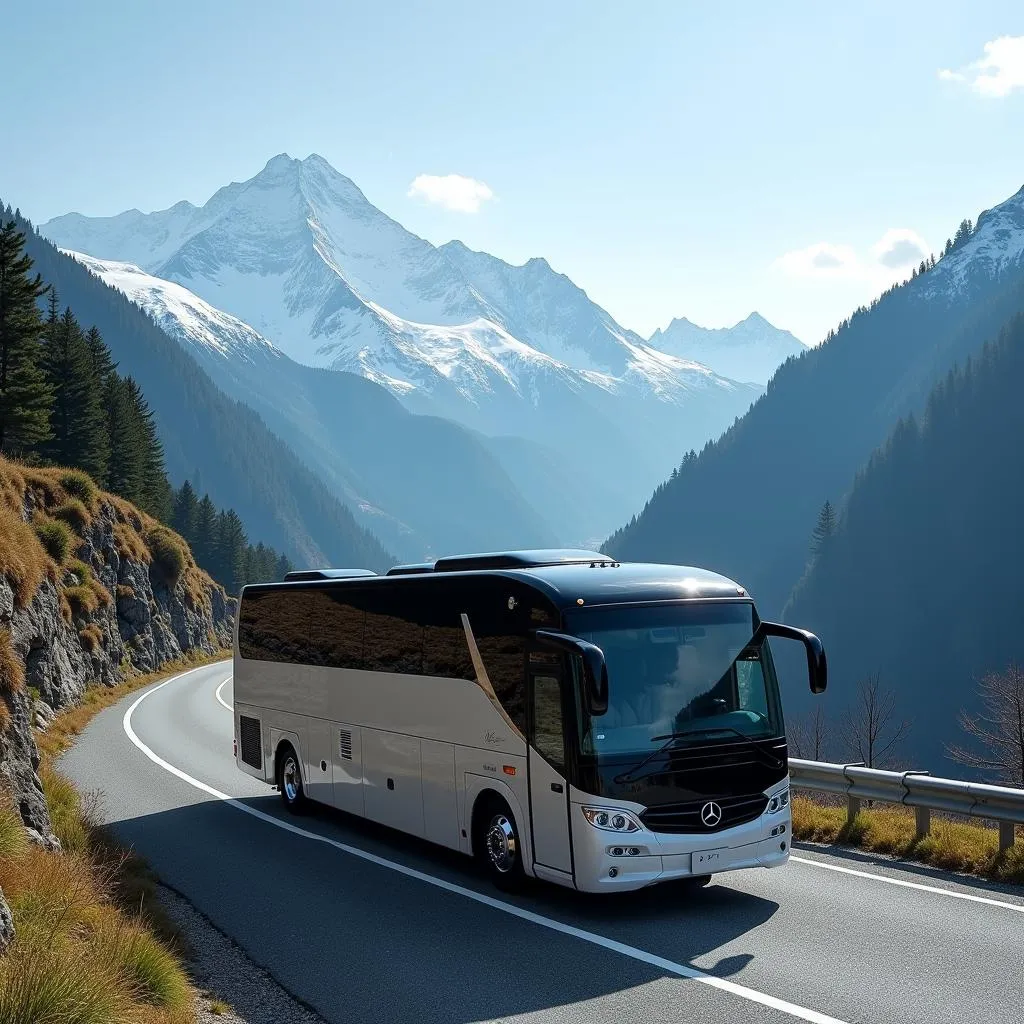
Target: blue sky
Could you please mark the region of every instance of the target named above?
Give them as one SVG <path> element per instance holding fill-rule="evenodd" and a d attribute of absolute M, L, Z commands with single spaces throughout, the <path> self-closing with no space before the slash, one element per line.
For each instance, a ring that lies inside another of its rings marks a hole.
<path fill-rule="evenodd" d="M 1024 9 L 1019 2 L 751 3 L 734 4 L 583 2 L 451 3 L 237 2 L 153 4 L 52 2 L 18 5 L 4 14 L 4 143 L 0 155 L 0 195 L 38 222 L 71 210 L 92 214 L 165 208 L 183 197 L 200 204 L 224 183 L 253 176 L 275 153 L 320 154 L 358 183 L 371 202 L 434 243 L 455 237 L 515 263 L 539 254 L 575 281 L 625 325 L 646 334 L 678 315 L 709 326 L 731 325 L 755 309 L 809 343 L 908 268 L 885 266 L 922 243 L 937 253 L 957 224 L 1024 186 Z M 430 180 L 449 174 L 475 180 L 474 192 Z"/>

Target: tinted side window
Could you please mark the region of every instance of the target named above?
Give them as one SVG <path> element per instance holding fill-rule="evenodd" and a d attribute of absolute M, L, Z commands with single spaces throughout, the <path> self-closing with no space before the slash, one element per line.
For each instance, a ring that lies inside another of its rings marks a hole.
<path fill-rule="evenodd" d="M 365 588 L 360 599 L 366 610 L 363 638 L 363 660 L 365 668 L 372 671 L 417 674 L 422 672 L 423 628 L 419 621 L 417 605 L 423 600 L 419 588 L 404 581 L 400 583 L 390 583 Z"/>
<path fill-rule="evenodd" d="M 565 763 L 563 719 L 560 680 L 557 676 L 535 675 L 533 679 L 534 701 L 534 744 L 536 748 L 552 766 L 561 769 Z"/>
<path fill-rule="evenodd" d="M 303 663 L 309 658 L 310 592 L 290 589 L 247 592 L 242 601 L 239 616 L 239 649 L 241 657 L 247 659 L 282 662 Z"/>
<path fill-rule="evenodd" d="M 475 680 L 475 673 L 460 613 L 468 610 L 465 606 L 464 589 L 455 584 L 435 584 L 424 596 L 419 609 L 423 630 L 423 674 L 429 676 Z"/>
<path fill-rule="evenodd" d="M 495 693 L 509 717 L 525 735 L 526 729 L 527 705 L 526 682 L 526 648 L 529 629 L 553 625 L 557 620 L 552 610 L 545 607 L 532 589 L 512 580 L 491 577 L 466 582 L 473 587 L 465 596 L 463 610 L 467 612 L 480 653 Z"/>
<path fill-rule="evenodd" d="M 312 611 L 311 622 L 311 664 L 330 667 L 352 669 L 363 667 L 363 638 L 365 613 L 354 599 L 353 588 L 339 588 L 334 589 L 318 588 L 311 592 Z"/>

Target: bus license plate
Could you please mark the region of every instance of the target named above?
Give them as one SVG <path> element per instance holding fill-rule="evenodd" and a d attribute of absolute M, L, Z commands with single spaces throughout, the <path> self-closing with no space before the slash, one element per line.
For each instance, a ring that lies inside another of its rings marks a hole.
<path fill-rule="evenodd" d="M 694 871 L 698 868 L 712 868 L 724 866 L 729 860 L 730 849 L 726 848 L 714 850 L 695 852 L 692 855 L 692 864 Z"/>

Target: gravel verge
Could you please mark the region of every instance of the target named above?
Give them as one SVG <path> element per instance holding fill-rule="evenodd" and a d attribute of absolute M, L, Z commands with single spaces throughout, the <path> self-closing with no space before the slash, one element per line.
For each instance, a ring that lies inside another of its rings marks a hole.
<path fill-rule="evenodd" d="M 324 1019 L 298 1002 L 261 967 L 254 963 L 236 943 L 221 932 L 185 899 L 163 885 L 157 885 L 161 904 L 190 947 L 193 956 L 186 966 L 200 994 L 196 1017 L 197 1024 L 325 1024 Z"/>

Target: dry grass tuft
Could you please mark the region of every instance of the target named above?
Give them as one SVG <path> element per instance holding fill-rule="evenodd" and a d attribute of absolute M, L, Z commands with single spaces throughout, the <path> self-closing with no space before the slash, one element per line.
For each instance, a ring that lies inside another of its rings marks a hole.
<path fill-rule="evenodd" d="M 99 626 L 94 623 L 92 623 L 79 630 L 78 634 L 84 649 L 90 653 L 95 653 L 102 647 L 103 635 Z"/>
<path fill-rule="evenodd" d="M 848 825 L 845 806 L 824 806 L 803 795 L 795 795 L 792 801 L 793 835 L 796 840 L 853 846 L 865 850 L 923 863 L 943 869 L 973 874 L 1000 881 L 1024 883 L 1024 843 L 1019 841 L 1004 854 L 999 853 L 997 832 L 979 823 L 950 820 L 933 812 L 929 835 L 918 840 L 914 812 L 910 808 L 889 805 L 862 809 L 853 822 Z"/>
<path fill-rule="evenodd" d="M 23 662 L 13 649 L 12 637 L 9 629 L 0 627 L 0 691 L 9 694 L 16 692 L 23 688 L 25 681 L 25 671 Z"/>
<path fill-rule="evenodd" d="M 67 495 L 80 501 L 87 507 L 92 508 L 99 497 L 99 490 L 88 474 L 78 469 L 59 470 L 58 481 Z"/>
<path fill-rule="evenodd" d="M 55 519 L 62 521 L 79 535 L 89 526 L 91 520 L 90 512 L 82 501 L 76 498 L 70 498 L 53 509 L 51 514 Z"/>
<path fill-rule="evenodd" d="M 65 522 L 49 518 L 37 513 L 34 522 L 35 533 L 46 555 L 59 566 L 63 564 L 75 548 L 75 537 L 72 531 Z"/>

